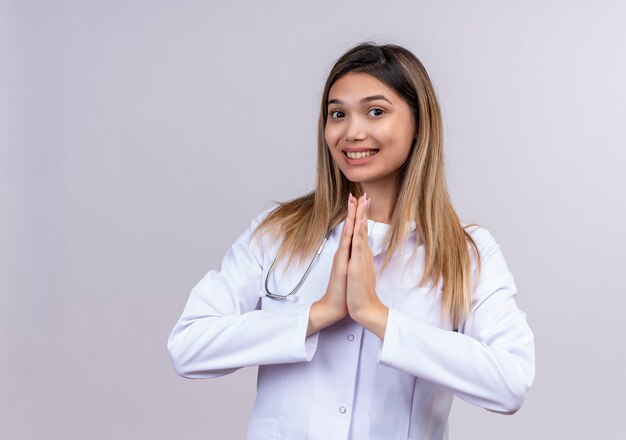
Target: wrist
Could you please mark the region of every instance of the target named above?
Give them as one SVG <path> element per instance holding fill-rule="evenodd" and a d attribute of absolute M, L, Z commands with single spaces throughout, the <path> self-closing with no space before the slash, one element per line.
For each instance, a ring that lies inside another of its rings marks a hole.
<path fill-rule="evenodd" d="M 384 339 L 384 335 L 386 328 L 389 310 L 383 303 L 374 303 L 370 306 L 362 309 L 356 313 L 350 315 L 354 320 L 370 331 L 378 336 L 381 340 Z"/>
<path fill-rule="evenodd" d="M 333 324 L 343 317 L 341 313 L 322 299 L 320 299 L 311 305 L 309 316 L 309 322 L 307 330 L 307 336 Z"/>

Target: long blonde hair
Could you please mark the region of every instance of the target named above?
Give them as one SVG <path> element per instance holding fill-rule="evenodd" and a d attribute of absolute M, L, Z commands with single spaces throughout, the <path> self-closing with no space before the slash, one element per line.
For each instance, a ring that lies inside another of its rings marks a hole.
<path fill-rule="evenodd" d="M 423 65 L 409 50 L 393 44 L 380 45 L 370 42 L 363 42 L 350 49 L 336 61 L 326 81 L 323 92 L 318 124 L 317 163 L 315 189 L 303 196 L 287 202 L 282 202 L 263 219 L 251 236 L 255 236 L 259 231 L 278 232 L 275 237 L 283 237 L 278 253 L 278 261 L 287 253 L 288 257 L 286 268 L 290 267 L 294 258 L 301 264 L 313 256 L 324 236 L 347 216 L 347 200 L 349 191 L 358 198 L 362 194 L 358 184 L 347 179 L 333 160 L 324 136 L 327 119 L 328 94 L 331 87 L 339 78 L 349 72 L 364 72 L 374 77 L 389 87 L 406 100 L 417 124 L 417 136 L 406 161 L 402 166 L 397 181 L 397 198 L 393 202 L 390 228 L 387 236 L 388 246 L 381 270 L 386 268 L 396 249 L 404 240 L 410 222 L 415 221 L 418 238 L 424 246 L 425 266 L 419 285 L 429 281 L 436 285 L 442 281 L 442 315 L 450 319 L 455 329 L 470 310 L 472 294 L 470 243 L 480 266 L 480 258 L 476 244 L 461 223 L 451 203 L 444 174 L 443 129 L 440 109 L 433 86 Z"/>

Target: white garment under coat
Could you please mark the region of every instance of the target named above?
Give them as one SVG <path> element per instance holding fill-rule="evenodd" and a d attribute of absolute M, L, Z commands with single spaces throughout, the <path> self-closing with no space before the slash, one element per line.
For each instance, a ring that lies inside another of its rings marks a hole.
<path fill-rule="evenodd" d="M 348 316 L 331 326 L 306 337 L 310 307 L 325 291 L 344 222 L 335 227 L 321 254 L 293 301 L 277 301 L 265 296 L 265 277 L 277 250 L 265 237 L 259 245 L 247 243 L 251 232 L 276 204 L 258 214 L 225 255 L 220 270 L 210 270 L 192 290 L 182 315 L 169 336 L 168 347 L 176 373 L 187 378 L 213 378 L 228 374 L 242 367 L 259 365 L 257 395 L 246 439 L 394 440 L 447 438 L 447 421 L 454 395 L 470 403 L 495 412 L 511 414 L 520 408 L 535 375 L 533 334 L 515 300 L 517 288 L 498 245 L 488 230 L 482 227 L 468 229 L 480 249 L 482 264 L 480 280 L 473 294 L 471 313 L 455 332 L 440 314 L 441 286 L 416 288 L 424 263 L 423 245 L 419 247 L 414 261 L 408 261 L 416 240 L 415 222 L 411 224 L 407 249 L 398 251 L 385 272 L 377 278 L 376 290 L 381 300 L 389 309 L 388 321 L 383 341 Z M 296 265 L 286 274 L 276 265 L 270 280 L 270 292 L 286 294 L 295 286 L 306 269 L 307 261 L 301 268 Z M 369 242 L 378 272 L 384 257 L 384 241 L 389 225 L 368 220 Z"/>

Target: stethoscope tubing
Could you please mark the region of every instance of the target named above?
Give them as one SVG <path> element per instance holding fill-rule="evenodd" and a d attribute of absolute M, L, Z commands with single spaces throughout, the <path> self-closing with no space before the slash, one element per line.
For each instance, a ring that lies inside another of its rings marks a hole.
<path fill-rule="evenodd" d="M 270 292 L 269 287 L 269 277 L 275 264 L 277 260 L 277 257 L 275 257 L 270 267 L 266 276 L 265 282 L 265 286 L 266 296 L 272 299 L 281 301 L 285 301 L 290 296 L 295 294 L 306 279 L 311 269 L 313 264 L 321 253 L 324 247 L 326 242 L 330 236 L 332 231 L 331 229 L 326 235 L 323 239 L 321 245 L 309 264 L 304 274 L 298 283 L 293 290 L 286 295 L 282 295 Z"/>

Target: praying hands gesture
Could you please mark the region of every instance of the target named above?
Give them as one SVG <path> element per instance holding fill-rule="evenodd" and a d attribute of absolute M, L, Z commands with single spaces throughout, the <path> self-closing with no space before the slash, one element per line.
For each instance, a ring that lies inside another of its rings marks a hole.
<path fill-rule="evenodd" d="M 388 309 L 380 300 L 375 290 L 376 284 L 376 277 L 373 254 L 369 246 L 368 237 L 367 211 L 369 206 L 369 201 L 365 194 L 358 200 L 350 194 L 348 202 L 348 214 L 344 224 L 338 247 L 334 257 L 328 287 L 323 297 L 312 305 L 309 317 L 307 335 L 331 325 L 349 314 L 352 319 L 358 322 L 383 339 L 387 321 Z"/>

